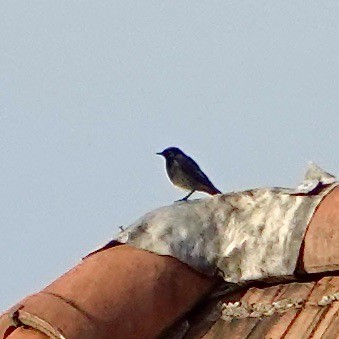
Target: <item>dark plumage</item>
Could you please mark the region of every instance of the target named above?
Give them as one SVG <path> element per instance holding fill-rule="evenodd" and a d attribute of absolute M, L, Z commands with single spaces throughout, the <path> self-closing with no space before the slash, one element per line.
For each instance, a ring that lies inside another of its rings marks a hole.
<path fill-rule="evenodd" d="M 171 181 L 174 185 L 191 192 L 181 200 L 187 200 L 195 191 L 199 191 L 207 193 L 213 195 L 221 193 L 211 182 L 198 165 L 193 159 L 188 156 L 178 148 L 174 147 L 170 147 L 157 154 L 163 156 L 166 160 L 166 168 L 168 176 Z"/>

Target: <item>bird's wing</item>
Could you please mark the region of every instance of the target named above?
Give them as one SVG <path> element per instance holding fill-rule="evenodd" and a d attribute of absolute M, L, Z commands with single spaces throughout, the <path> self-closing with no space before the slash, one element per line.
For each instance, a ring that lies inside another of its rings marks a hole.
<path fill-rule="evenodd" d="M 210 180 L 208 178 L 205 174 L 200 168 L 198 164 L 191 158 L 187 156 L 181 156 L 183 157 L 179 162 L 182 170 L 186 175 L 191 177 L 198 182 L 203 185 L 209 186 L 210 187 L 214 187 Z"/>

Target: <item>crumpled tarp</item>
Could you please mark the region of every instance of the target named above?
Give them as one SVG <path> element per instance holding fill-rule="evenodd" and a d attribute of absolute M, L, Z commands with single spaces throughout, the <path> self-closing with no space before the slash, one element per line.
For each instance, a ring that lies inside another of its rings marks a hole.
<path fill-rule="evenodd" d="M 220 274 L 227 282 L 237 283 L 254 280 L 293 275 L 296 265 L 302 241 L 308 224 L 317 206 L 326 194 L 336 186 L 335 177 L 323 171 L 316 164 L 311 163 L 303 181 L 296 189 L 276 188 L 259 188 L 245 191 L 219 195 L 208 198 L 175 203 L 169 206 L 159 208 L 146 214 L 120 233 L 114 240 L 120 243 L 124 243 L 162 255 L 168 255 L 174 257 L 206 275 Z"/>

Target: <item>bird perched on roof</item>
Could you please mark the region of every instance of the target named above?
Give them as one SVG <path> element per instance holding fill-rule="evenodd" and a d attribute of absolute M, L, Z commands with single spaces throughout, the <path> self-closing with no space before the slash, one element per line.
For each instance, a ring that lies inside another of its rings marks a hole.
<path fill-rule="evenodd" d="M 167 174 L 171 182 L 176 186 L 189 191 L 189 194 L 180 201 L 186 201 L 195 191 L 199 191 L 207 193 L 213 195 L 221 193 L 211 182 L 205 174 L 194 160 L 188 156 L 178 148 L 174 147 L 170 147 L 156 154 L 164 157 L 166 161 L 166 166 Z"/>

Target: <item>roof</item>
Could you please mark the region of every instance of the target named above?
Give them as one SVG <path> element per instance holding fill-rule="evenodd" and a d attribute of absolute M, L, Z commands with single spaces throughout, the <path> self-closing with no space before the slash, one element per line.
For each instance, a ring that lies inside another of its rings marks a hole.
<path fill-rule="evenodd" d="M 301 252 L 295 281 L 263 286 L 257 283 L 257 287 L 246 288 L 204 305 L 192 312 L 190 322 L 190 327 L 186 334 L 185 338 L 222 338 L 226 335 L 230 338 L 330 338 L 328 339 L 339 338 L 339 198 L 339 188 L 336 188 L 319 206 L 310 223 L 304 240 Z"/>
<path fill-rule="evenodd" d="M 337 338 L 339 326 L 339 276 L 321 278 L 308 282 L 296 282 L 260 288 L 256 287 L 248 289 L 242 296 L 235 300 L 233 296 L 227 296 L 220 301 L 224 304 L 217 304 L 214 309 L 221 308 L 222 316 L 215 323 L 206 321 L 213 312 L 204 315 L 205 326 L 196 326 L 193 322 L 185 338 L 194 338 L 215 339 L 222 338 L 226 335 L 230 338 L 312 338 Z"/>
<path fill-rule="evenodd" d="M 199 338 L 283 338 L 310 337 L 335 338 L 339 332 L 338 316 L 339 264 L 339 187 L 327 195 L 318 207 L 309 224 L 300 253 L 296 281 L 286 281 L 269 285 L 261 283 L 252 283 L 251 288 L 246 286 L 222 297 L 202 302 L 221 282 L 214 277 L 207 277 L 195 271 L 185 264 L 168 256 L 161 256 L 125 245 L 106 248 L 89 257 L 41 291 L 22 300 L 0 317 L 0 338 L 14 339 L 69 338 L 79 339 L 130 338 L 156 338 L 177 321 L 177 326 L 172 327 L 172 337 Z"/>

